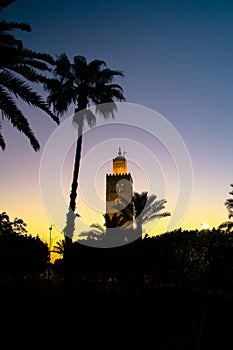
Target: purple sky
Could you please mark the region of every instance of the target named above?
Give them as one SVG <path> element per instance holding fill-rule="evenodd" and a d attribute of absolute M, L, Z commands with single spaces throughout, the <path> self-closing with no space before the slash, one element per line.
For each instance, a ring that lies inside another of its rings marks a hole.
<path fill-rule="evenodd" d="M 33 29 L 31 33 L 15 33 L 16 36 L 23 39 L 25 46 L 43 52 L 48 52 L 54 56 L 65 52 L 71 60 L 75 55 L 84 55 L 88 60 L 103 59 L 110 68 L 122 70 L 126 76 L 118 81 L 124 89 L 127 102 L 136 104 L 158 112 L 171 123 L 183 139 L 189 151 L 193 168 L 193 194 L 189 209 L 180 226 L 200 229 L 204 221 L 215 227 L 227 219 L 227 211 L 224 205 L 225 199 L 229 197 L 230 185 L 233 181 L 233 166 L 232 157 L 233 141 L 232 137 L 233 117 L 233 3 L 227 0 L 217 1 L 194 0 L 188 1 L 169 0 L 153 1 L 49 1 L 45 2 L 18 0 L 7 8 L 2 14 L 3 19 L 29 23 Z M 22 217 L 29 225 L 33 234 L 47 234 L 50 221 L 41 203 L 39 184 L 39 167 L 45 144 L 57 126 L 41 111 L 29 108 L 22 105 L 41 144 L 41 151 L 35 153 L 24 136 L 12 128 L 8 122 L 4 121 L 2 130 L 7 146 L 6 151 L 0 153 L 1 169 L 0 174 L 1 178 L 0 191 L 1 195 L 0 210 L 8 212 L 11 217 Z M 67 176 L 64 187 L 68 190 L 72 169 L 72 156 L 71 161 L 66 163 Z M 165 191 L 168 204 L 172 201 L 173 192 Z M 116 155 L 118 145 L 117 143 L 109 160 Z M 69 110 L 67 117 L 73 112 Z M 142 148 L 144 143 L 140 138 Z"/>

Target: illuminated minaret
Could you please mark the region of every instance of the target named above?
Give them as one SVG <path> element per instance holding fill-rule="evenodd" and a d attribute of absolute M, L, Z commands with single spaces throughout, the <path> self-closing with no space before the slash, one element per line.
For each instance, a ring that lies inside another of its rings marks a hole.
<path fill-rule="evenodd" d="M 122 153 L 120 146 L 119 148 L 118 155 L 113 160 L 113 174 L 106 174 L 106 213 L 109 217 L 111 219 L 116 212 L 119 218 L 118 227 L 123 226 L 126 228 L 133 228 L 133 205 L 132 201 L 133 191 L 133 180 L 130 173 L 127 172 L 127 161 L 125 157 L 125 152 Z M 123 217 L 128 219 L 125 220 L 124 221 Z"/>

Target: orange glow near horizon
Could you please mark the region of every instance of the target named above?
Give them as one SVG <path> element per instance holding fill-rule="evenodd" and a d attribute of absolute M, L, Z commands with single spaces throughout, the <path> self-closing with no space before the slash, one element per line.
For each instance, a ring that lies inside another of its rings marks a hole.
<path fill-rule="evenodd" d="M 23 197 L 17 198 L 13 201 L 9 198 L 9 200 L 5 202 L 4 207 L 1 207 L 1 212 L 4 211 L 9 215 L 12 221 L 15 217 L 22 218 L 27 225 L 28 234 L 34 236 L 38 235 L 43 242 L 49 244 L 50 233 L 49 228 L 52 224 L 54 225 L 51 233 L 52 245 L 65 238 L 63 234 L 50 219 L 41 201 L 40 197 L 35 196 L 29 200 L 28 194 Z M 225 205 L 220 206 L 215 202 L 210 209 L 204 199 L 202 203 L 201 203 L 194 197 L 181 222 L 175 229 L 181 228 L 184 230 L 199 230 L 203 229 L 203 222 L 207 222 L 210 229 L 219 227 L 218 226 L 223 222 L 228 220 Z M 93 208 L 88 206 L 86 202 L 80 196 L 78 201 L 82 215 L 81 219 L 86 225 L 90 225 L 94 223 L 98 223 L 103 226 L 104 222 L 103 216 L 101 211 L 97 211 Z M 168 231 L 170 217 L 160 218 L 156 223 L 150 223 L 143 228 L 143 233 L 146 233 L 151 236 L 162 234 Z M 170 202 L 168 197 L 165 211 L 172 212 L 175 203 Z M 53 262 L 60 257 L 58 254 L 51 253 L 51 261 Z M 77 229 L 82 226 L 78 220 L 76 224 Z M 29 202 L 33 202 L 33 205 L 28 205 Z"/>

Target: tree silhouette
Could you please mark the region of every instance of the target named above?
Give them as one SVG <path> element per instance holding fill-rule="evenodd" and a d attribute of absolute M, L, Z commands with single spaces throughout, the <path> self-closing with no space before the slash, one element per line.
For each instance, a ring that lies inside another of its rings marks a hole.
<path fill-rule="evenodd" d="M 56 253 L 62 256 L 64 255 L 65 245 L 65 241 L 64 239 L 59 241 L 58 241 L 53 248 L 52 252 Z"/>
<path fill-rule="evenodd" d="M 134 192 L 132 199 L 133 207 L 133 213 L 134 219 L 136 223 L 138 234 L 141 238 L 142 234 L 142 226 L 151 221 L 164 217 L 172 215 L 168 212 L 160 212 L 165 208 L 166 200 L 164 199 L 158 200 L 156 194 L 148 195 L 148 192 L 145 191 L 141 193 Z M 130 207 L 128 207 L 128 202 L 124 201 L 124 197 L 120 197 L 121 201 L 125 206 L 122 210 L 121 206 L 120 214 L 120 218 L 124 218 L 124 222 L 123 222 L 125 226 L 130 222 L 131 218 Z M 118 209 L 118 207 L 116 204 L 115 208 Z"/>
<path fill-rule="evenodd" d="M 154 194 L 148 195 L 148 192 L 144 192 L 140 193 L 134 192 L 133 201 L 135 213 L 135 218 L 138 232 L 141 237 L 142 233 L 142 226 L 151 221 L 153 221 L 163 217 L 166 217 L 172 215 L 168 212 L 162 212 L 164 209 L 167 202 L 165 199 L 158 200 L 156 195 Z"/>
<path fill-rule="evenodd" d="M 114 109 L 116 108 L 113 103 L 111 110 L 97 105 L 117 101 L 124 101 L 123 90 L 120 85 L 113 83 L 114 78 L 118 76 L 123 76 L 123 73 L 117 70 L 112 70 L 106 67 L 106 63 L 101 60 L 94 60 L 88 63 L 85 57 L 81 56 L 74 56 L 72 64 L 68 59 L 67 55 L 63 53 L 56 59 L 54 73 L 55 78 L 49 79 L 45 85 L 45 89 L 49 92 L 48 99 L 49 104 L 53 107 L 53 111 L 63 115 L 73 103 L 76 107 L 75 108 L 74 122 L 77 127 L 77 139 L 74 164 L 73 173 L 73 177 L 71 187 L 69 209 L 67 215 L 66 226 L 64 230 L 65 236 L 72 240 L 75 227 L 75 219 L 78 214 L 75 214 L 79 172 L 81 156 L 84 122 L 90 127 L 95 125 L 96 121 L 96 117 L 91 111 L 87 109 L 90 103 L 96 104 L 96 109 L 99 114 L 105 118 L 109 118 L 110 116 L 114 116 Z"/>
<path fill-rule="evenodd" d="M 226 199 L 225 203 L 224 203 L 228 211 L 228 217 L 230 220 L 233 216 L 233 199 L 229 198 L 227 199 Z M 233 222 L 231 221 L 226 221 L 219 225 L 218 229 L 223 230 L 229 233 L 230 232 L 232 231 L 233 226 Z M 229 194 L 233 195 L 233 191 L 230 191 Z M 232 187 L 233 187 L 233 184 L 229 185 Z"/>
<path fill-rule="evenodd" d="M 16 218 L 12 221 L 5 211 L 0 214 L 0 280 L 14 282 L 19 281 L 28 276 L 35 276 L 39 273 L 44 273 L 47 267 L 48 257 L 48 246 L 41 241 L 39 237 L 33 237 L 27 234 L 26 224 L 22 219 Z"/>
<path fill-rule="evenodd" d="M 231 221 L 228 221 L 224 222 L 218 226 L 218 229 L 223 230 L 226 232 L 232 232 L 233 228 L 233 222 Z"/>
<path fill-rule="evenodd" d="M 19 234 L 23 234 L 27 233 L 26 226 L 27 226 L 25 222 L 21 219 L 16 218 L 12 221 L 10 221 L 10 217 L 8 216 L 6 212 L 2 212 L 1 214 L 0 212 L 0 235 L 6 236 L 7 235 Z"/>
<path fill-rule="evenodd" d="M 33 132 L 27 119 L 17 104 L 17 98 L 27 103 L 28 105 L 37 107 L 46 112 L 57 124 L 60 120 L 51 112 L 48 105 L 38 93 L 34 91 L 30 84 L 33 83 L 44 83 L 46 76 L 41 72 L 49 72 L 54 61 L 50 54 L 36 52 L 32 50 L 25 48 L 21 40 L 17 40 L 11 33 L 12 30 L 18 29 L 30 32 L 32 28 L 27 24 L 23 23 L 9 22 L 2 20 L 0 22 L 0 108 L 3 118 L 7 118 L 16 129 L 23 133 L 29 140 L 34 150 L 38 151 L 40 147 L 39 143 Z M 1 1 L 0 6 L 0 12 L 11 3 L 15 1 Z M 4 150 L 6 146 L 4 139 L 0 132 L 0 147 Z"/>
<path fill-rule="evenodd" d="M 233 216 L 233 199 L 230 198 L 225 201 L 225 205 L 228 211 L 228 215 L 229 219 Z M 229 194 L 233 195 L 233 191 L 230 191 Z M 233 184 L 232 184 L 229 186 L 233 187 Z"/>

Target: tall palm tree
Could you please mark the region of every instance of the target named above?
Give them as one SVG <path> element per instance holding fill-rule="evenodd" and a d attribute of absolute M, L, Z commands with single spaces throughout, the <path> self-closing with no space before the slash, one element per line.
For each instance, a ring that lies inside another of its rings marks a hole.
<path fill-rule="evenodd" d="M 15 38 L 11 33 L 12 30 L 19 29 L 25 31 L 31 31 L 31 27 L 27 24 L 23 23 L 9 22 L 2 20 L 0 22 L 0 110 L 3 118 L 7 118 L 15 128 L 24 133 L 29 140 L 35 151 L 38 151 L 40 147 L 39 143 L 33 132 L 27 119 L 17 103 L 17 99 L 22 100 L 28 104 L 39 108 L 45 112 L 58 124 L 60 120 L 51 112 L 48 105 L 38 93 L 34 91 L 30 84 L 33 83 L 44 83 L 46 77 L 40 72 L 48 72 L 52 69 L 50 67 L 54 62 L 53 58 L 48 54 L 35 52 L 24 47 L 22 41 Z M 11 3 L 15 1 L 0 0 L 0 12 Z M 0 132 L 0 147 L 4 150 L 6 146 L 4 139 Z"/>
<path fill-rule="evenodd" d="M 75 217 L 79 214 L 75 214 L 80 163 L 83 138 L 83 129 L 85 121 L 89 127 L 95 126 L 96 117 L 88 108 L 91 103 L 96 105 L 98 113 L 105 118 L 115 115 L 113 109 L 98 108 L 98 104 L 102 104 L 117 101 L 124 101 L 123 90 L 120 85 L 113 83 L 114 77 L 123 76 L 122 72 L 118 70 L 112 70 L 106 67 L 106 63 L 101 60 L 94 60 L 88 63 L 84 56 L 75 56 L 71 63 L 66 54 L 62 54 L 56 58 L 54 73 L 54 79 L 49 79 L 45 85 L 45 90 L 49 93 L 47 102 L 53 107 L 53 111 L 62 115 L 68 110 L 71 105 L 75 106 L 74 122 L 77 126 L 77 139 L 74 164 L 73 173 L 73 177 L 71 187 L 69 209 L 67 215 L 66 226 L 64 230 L 65 236 L 72 240 L 75 227 Z"/>

